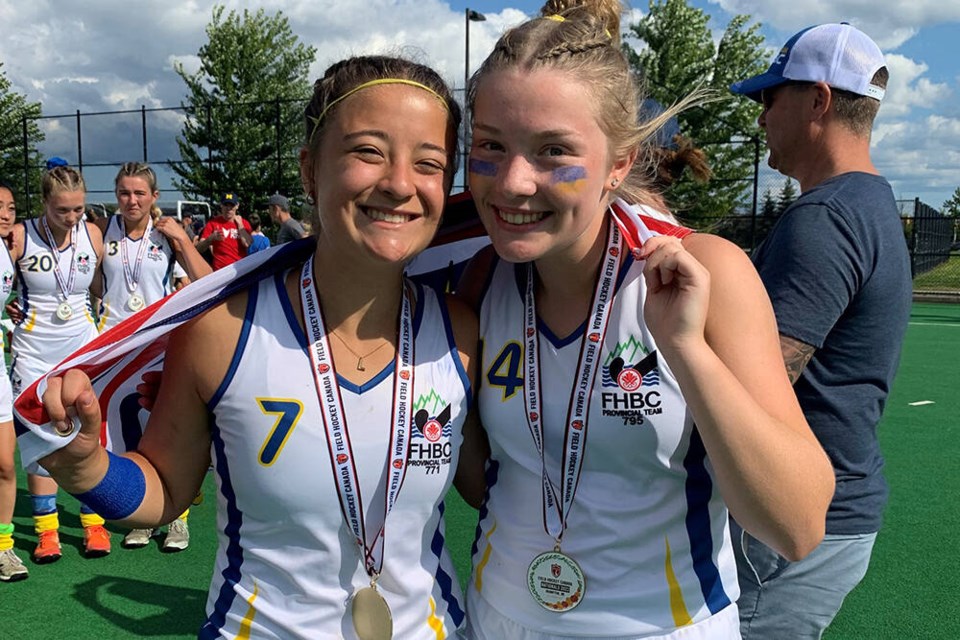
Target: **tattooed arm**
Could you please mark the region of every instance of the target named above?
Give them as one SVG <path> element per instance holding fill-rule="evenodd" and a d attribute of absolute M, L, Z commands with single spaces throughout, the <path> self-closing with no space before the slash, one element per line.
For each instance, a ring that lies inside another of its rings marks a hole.
<path fill-rule="evenodd" d="M 780 342 L 781 350 L 789 379 L 791 384 L 795 384 L 798 379 L 815 352 L 816 348 L 808 344 L 790 337 L 780 334 Z"/>

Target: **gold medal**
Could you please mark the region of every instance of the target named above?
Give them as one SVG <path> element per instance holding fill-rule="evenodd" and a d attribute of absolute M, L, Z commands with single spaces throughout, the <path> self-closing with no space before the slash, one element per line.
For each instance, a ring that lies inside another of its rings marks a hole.
<path fill-rule="evenodd" d="M 393 636 L 392 614 L 386 601 L 373 584 L 361 589 L 356 592 L 351 600 L 353 624 L 359 640 L 391 640 Z"/>
<path fill-rule="evenodd" d="M 139 311 L 144 308 L 145 304 L 144 298 L 140 295 L 134 292 L 130 297 L 128 301 L 128 306 L 130 310 L 135 312 Z"/>
<path fill-rule="evenodd" d="M 570 557 L 556 549 L 537 556 L 532 562 L 528 570 L 528 588 L 535 601 L 548 611 L 559 612 L 569 611 L 579 605 L 583 598 L 585 590 L 585 577 L 579 565 Z"/>
<path fill-rule="evenodd" d="M 73 309 L 68 302 L 64 301 L 59 304 L 56 311 L 56 314 L 59 319 L 63 321 L 68 321 L 72 317 L 73 313 Z"/>

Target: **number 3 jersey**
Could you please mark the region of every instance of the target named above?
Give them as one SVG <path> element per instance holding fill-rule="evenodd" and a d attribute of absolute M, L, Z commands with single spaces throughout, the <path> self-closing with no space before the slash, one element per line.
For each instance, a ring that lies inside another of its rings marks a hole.
<path fill-rule="evenodd" d="M 165 236 L 156 227 L 152 227 L 148 237 L 135 240 L 126 237 L 128 268 L 133 275 L 141 243 L 146 240 L 148 244 L 144 251 L 136 291 L 148 306 L 172 292 L 172 280 L 185 275 L 176 261 L 174 252 Z M 109 220 L 104 237 L 103 280 L 103 295 L 100 314 L 101 330 L 111 328 L 135 313 L 129 306 L 132 292 L 124 274 L 122 243 L 126 234 L 122 215 L 114 215 Z"/>
<path fill-rule="evenodd" d="M 316 638 L 354 638 L 349 600 L 356 591 L 370 585 L 359 546 L 341 511 L 306 340 L 280 276 L 265 279 L 251 290 L 242 333 L 226 379 L 210 402 L 213 463 L 218 485 L 219 548 L 207 604 L 207 619 L 199 637 Z M 434 640 L 454 635 L 464 618 L 460 588 L 444 544 L 443 496 L 452 483 L 471 389 L 454 342 L 445 303 L 428 288 L 418 288 L 413 316 L 415 353 L 412 424 L 409 431 L 408 465 L 400 493 L 384 524 L 384 490 L 393 398 L 393 363 L 361 387 L 338 378 L 365 517 L 368 544 L 385 523 L 385 535 L 382 572 L 377 585 L 392 611 L 395 638 Z"/>
<path fill-rule="evenodd" d="M 24 251 L 16 264 L 20 291 L 19 299 L 24 318 L 14 329 L 11 346 L 14 358 L 10 371 L 15 395 L 63 359 L 96 337 L 97 333 L 89 301 L 88 291 L 95 274 L 98 260 L 85 222 L 78 223 L 71 231 L 77 240 L 75 253 L 69 245 L 63 250 L 52 249 L 40 233 L 37 219 L 24 221 Z M 72 267 L 75 273 L 71 289 L 65 299 L 54 271 L 54 263 L 58 266 L 66 285 Z M 73 311 L 66 321 L 57 316 L 58 305 L 65 300 Z"/>
<path fill-rule="evenodd" d="M 524 400 L 524 299 L 527 265 L 497 261 L 482 300 L 480 327 L 483 342 L 479 405 L 481 420 L 490 440 L 491 458 L 487 469 L 488 495 L 481 509 L 470 588 L 501 614 L 525 627 L 547 635 L 632 638 L 663 635 L 697 623 L 706 633 L 682 637 L 731 637 L 720 631 L 736 627 L 736 609 L 725 612 L 723 623 L 710 617 L 735 603 L 739 593 L 727 526 L 728 518 L 701 441 L 675 379 L 642 319 L 646 288 L 642 266 L 626 251 L 618 275 L 607 331 L 600 352 L 586 428 L 583 464 L 561 549 L 580 565 L 585 575 L 585 592 L 578 607 L 562 613 L 544 610 L 528 592 L 528 566 L 540 554 L 552 550 L 555 541 L 545 532 L 540 458 L 529 430 Z M 544 431 L 545 467 L 559 497 L 566 418 L 586 323 L 569 336 L 557 336 L 538 320 L 542 424 Z M 644 217 L 649 234 L 676 232 L 676 227 Z"/>

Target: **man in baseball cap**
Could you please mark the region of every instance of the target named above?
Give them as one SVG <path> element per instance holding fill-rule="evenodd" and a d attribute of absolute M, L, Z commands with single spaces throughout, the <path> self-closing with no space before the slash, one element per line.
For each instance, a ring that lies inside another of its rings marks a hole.
<path fill-rule="evenodd" d="M 300 222 L 293 218 L 290 213 L 289 202 L 287 198 L 279 193 L 275 193 L 268 198 L 268 209 L 270 216 L 274 223 L 278 225 L 277 244 L 281 244 L 305 237 L 307 235 L 303 227 Z"/>
<path fill-rule="evenodd" d="M 761 92 L 792 82 L 822 82 L 833 88 L 881 100 L 885 93 L 885 81 L 882 85 L 874 81 L 874 74 L 886 65 L 880 49 L 867 35 L 846 23 L 835 23 L 809 27 L 794 35 L 782 48 L 766 72 L 735 83 L 730 88 L 734 93 L 744 95 L 757 102 L 761 102 Z"/>
<path fill-rule="evenodd" d="M 220 199 L 220 214 L 211 219 L 205 226 L 200 235 L 200 239 L 197 243 L 197 249 L 202 253 L 209 249 L 212 255 L 212 264 L 214 269 L 220 269 L 246 256 L 252 241 L 252 228 L 247 220 L 243 219 L 239 214 L 240 197 L 236 192 L 226 191 Z"/>
<path fill-rule="evenodd" d="M 758 123 L 766 132 L 770 166 L 799 182 L 801 195 L 782 215 L 752 258 L 774 306 L 786 368 L 807 421 L 834 465 L 836 482 L 821 544 L 804 558 L 791 557 L 791 550 L 775 550 L 732 523 L 741 594 L 738 604 L 743 639 L 789 638 L 818 639 L 839 610 L 845 597 L 865 576 L 887 497 L 877 428 L 895 373 L 910 311 L 912 289 L 909 257 L 892 188 L 874 167 L 870 155 L 870 134 L 889 76 L 880 48 L 865 34 L 847 23 L 818 25 L 799 32 L 786 43 L 766 72 L 733 84 L 731 90 L 763 104 Z"/>
<path fill-rule="evenodd" d="M 803 30 L 788 40 L 766 72 L 731 85 L 730 90 L 764 104 L 758 122 L 766 133 L 770 166 L 800 183 L 800 196 L 785 212 L 752 257 L 775 310 L 785 364 L 807 422 L 833 463 L 837 486 L 828 510 L 823 540 L 806 558 L 786 558 L 734 523 L 731 527 L 740 583 L 740 628 L 744 640 L 767 638 L 820 638 L 848 594 L 865 576 L 888 494 L 876 431 L 896 369 L 910 313 L 911 292 L 910 261 L 893 192 L 870 160 L 870 133 L 890 76 L 879 48 L 867 35 L 848 24 L 824 24 Z"/>

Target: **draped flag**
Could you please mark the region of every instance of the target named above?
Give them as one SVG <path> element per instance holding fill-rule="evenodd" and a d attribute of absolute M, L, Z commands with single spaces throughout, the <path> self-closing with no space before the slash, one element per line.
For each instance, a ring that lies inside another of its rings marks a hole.
<path fill-rule="evenodd" d="M 101 432 L 101 444 L 109 450 L 119 452 L 136 449 L 149 413 L 138 404 L 140 396 L 136 389 L 145 373 L 162 371 L 164 355 L 171 331 L 261 280 L 302 263 L 316 247 L 316 239 L 311 237 L 282 245 L 250 256 L 200 279 L 155 303 L 106 332 L 67 358 L 21 393 L 14 402 L 14 421 L 23 466 L 30 471 L 38 471 L 37 460 L 69 443 L 79 430 L 66 437 L 59 436 L 52 427 L 41 401 L 49 377 L 59 375 L 70 369 L 80 369 L 88 375 L 98 398 L 105 425 Z"/>

